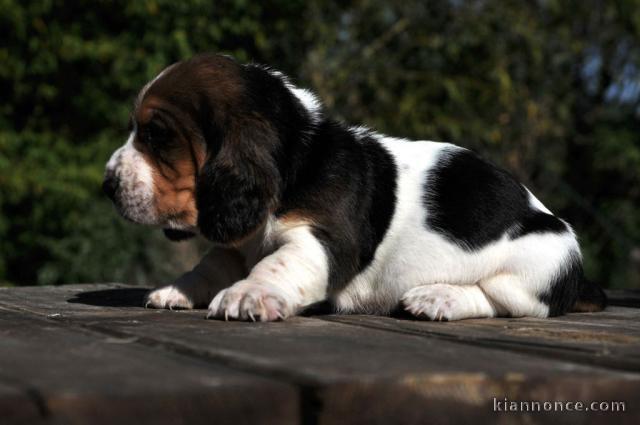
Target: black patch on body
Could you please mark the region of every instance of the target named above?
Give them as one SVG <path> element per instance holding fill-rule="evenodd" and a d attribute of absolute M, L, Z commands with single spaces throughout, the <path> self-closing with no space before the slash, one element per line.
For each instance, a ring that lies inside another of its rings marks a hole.
<path fill-rule="evenodd" d="M 427 173 L 423 196 L 423 200 L 428 212 L 426 223 L 427 227 L 442 234 L 448 239 L 467 250 L 476 250 L 500 238 L 509 230 L 512 239 L 532 233 L 547 232 L 565 232 L 567 228 L 563 221 L 552 215 L 536 210 L 531 207 L 527 190 L 506 171 L 499 168 L 470 151 L 463 149 L 448 149 L 442 154 L 438 164 Z"/>
<path fill-rule="evenodd" d="M 329 279 L 330 291 L 342 288 L 354 277 L 369 265 L 390 224 L 395 209 L 397 170 L 391 155 L 374 137 L 366 134 L 355 136 L 345 125 L 322 117 L 323 111 L 317 110 L 318 121 L 314 122 L 308 111 L 284 84 L 282 79 L 261 67 L 248 65 L 243 70 L 246 87 L 246 106 L 265 119 L 278 136 L 278 142 L 270 152 L 277 169 L 278 199 L 275 215 L 281 217 L 292 214 L 308 219 L 312 224 L 312 231 L 324 246 L 329 259 Z"/>
<path fill-rule="evenodd" d="M 305 142 L 304 150 L 291 150 L 291 162 L 287 182 L 278 216 L 291 211 L 300 211 L 307 214 L 314 224 L 313 233 L 323 243 L 329 258 L 330 290 L 339 290 L 371 263 L 377 248 L 387 231 L 395 210 L 396 198 L 397 172 L 392 156 L 373 136 L 367 135 L 356 136 L 341 124 L 326 119 L 316 127 L 313 135 Z"/>
<path fill-rule="evenodd" d="M 564 221 L 548 213 L 532 208 L 527 190 L 507 172 L 499 168 L 470 151 L 462 149 L 450 149 L 445 152 L 436 166 L 428 172 L 424 190 L 423 199 L 428 213 L 426 223 L 428 228 L 440 233 L 463 249 L 471 251 L 480 249 L 486 245 L 499 239 L 507 232 L 510 239 L 516 239 L 532 233 L 557 233 L 568 232 L 569 228 Z M 547 292 L 539 295 L 540 301 L 549 305 L 549 316 L 557 316 L 571 310 L 583 289 L 588 287 L 583 274 L 582 260 L 577 252 L 569 257 L 565 266 L 552 281 Z M 594 289 L 593 292 L 603 293 Z"/>
<path fill-rule="evenodd" d="M 538 296 L 539 300 L 549 306 L 549 316 L 556 316 L 564 314 L 572 309 L 577 300 L 582 287 L 588 285 L 584 277 L 581 257 L 577 254 L 572 254 L 564 267 L 551 283 L 550 288 L 548 291 Z"/>
<path fill-rule="evenodd" d="M 585 278 L 584 278 L 581 283 L 577 302 L 573 307 L 572 311 L 591 312 L 603 310 L 607 305 L 607 296 L 601 287 L 597 284 Z"/>
<path fill-rule="evenodd" d="M 530 210 L 520 221 L 517 228 L 513 229 L 510 235 L 513 239 L 532 233 L 546 233 L 544 232 L 559 233 L 569 230 L 567 226 L 561 219 L 547 213 L 540 211 Z"/>
<path fill-rule="evenodd" d="M 278 217 L 297 216 L 310 223 L 314 234 L 324 246 L 329 259 L 329 278 L 330 290 L 342 288 L 356 275 L 369 265 L 390 224 L 395 209 L 397 170 L 391 155 L 374 137 L 366 134 L 355 135 L 344 125 L 321 117 L 322 111 L 317 111 L 317 123 L 312 118 L 308 110 L 287 87 L 281 77 L 259 66 L 247 65 L 240 68 L 240 77 L 244 87 L 237 108 L 224 119 L 220 118 L 215 105 L 204 102 L 199 108 L 203 113 L 203 131 L 208 150 L 208 159 L 198 178 L 196 202 L 199 211 L 198 224 L 203 235 L 215 242 L 227 243 L 240 240 L 260 226 L 271 211 Z"/>

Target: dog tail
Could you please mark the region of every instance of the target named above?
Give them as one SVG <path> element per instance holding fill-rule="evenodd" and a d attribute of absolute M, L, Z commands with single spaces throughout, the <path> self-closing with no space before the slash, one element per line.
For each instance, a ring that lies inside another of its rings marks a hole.
<path fill-rule="evenodd" d="M 607 305 L 607 298 L 605 293 L 599 285 L 584 278 L 583 279 L 579 289 L 578 299 L 571 310 L 573 312 L 593 312 L 602 311 Z"/>

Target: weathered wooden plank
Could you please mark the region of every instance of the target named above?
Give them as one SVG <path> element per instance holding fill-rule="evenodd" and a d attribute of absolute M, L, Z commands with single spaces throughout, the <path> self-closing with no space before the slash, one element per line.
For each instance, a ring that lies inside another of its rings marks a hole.
<path fill-rule="evenodd" d="M 563 358 L 605 366 L 626 369 L 630 368 L 640 370 L 640 309 L 609 307 L 606 311 L 598 313 L 573 314 L 542 320 L 528 318 L 475 320 L 447 323 L 387 319 L 363 316 L 347 316 L 336 319 L 346 323 L 367 326 L 385 330 L 414 333 L 454 340 L 468 341 L 493 347 L 553 355 Z M 113 285 L 72 285 L 63 287 L 17 288 L 0 293 L 0 303 L 54 317 L 116 317 L 124 313 L 130 316 L 168 313 L 160 310 L 145 310 L 140 308 L 147 289 L 137 287 L 129 288 Z M 202 311 L 181 314 L 205 315 Z"/>
<path fill-rule="evenodd" d="M 546 321 L 559 324 L 576 322 L 583 323 L 588 323 L 593 326 L 599 326 L 604 328 L 611 327 L 615 327 L 621 329 L 640 329 L 640 324 L 637 319 L 640 319 L 640 309 L 618 306 L 609 306 L 604 311 L 592 313 L 571 313 L 561 316 L 544 319 Z"/>
<path fill-rule="evenodd" d="M 363 316 L 323 316 L 326 320 L 383 330 L 399 332 L 452 341 L 457 341 L 476 346 L 483 346 L 536 354 L 588 364 L 624 370 L 640 371 L 640 328 L 634 323 L 617 324 L 605 319 L 601 321 L 592 316 L 588 321 L 576 314 L 559 319 L 510 318 L 492 319 L 478 319 L 455 322 L 442 322 L 420 321 L 395 318 Z"/>
<path fill-rule="evenodd" d="M 497 349 L 487 345 L 470 345 L 466 342 L 401 328 L 382 327 L 376 330 L 366 323 L 339 323 L 314 319 L 297 318 L 281 323 L 260 324 L 203 320 L 204 312 L 173 312 L 115 305 L 101 306 L 100 294 L 75 296 L 68 291 L 61 293 L 51 289 L 45 298 L 36 294 L 21 304 L 0 294 L 0 303 L 49 318 L 70 328 L 81 327 L 87 331 L 125 340 L 136 338 L 132 344 L 195 358 L 291 383 L 302 389 L 301 418 L 309 423 L 417 423 L 460 423 L 472 417 L 474 421 L 537 422 L 533 414 L 502 416 L 492 410 L 493 398 L 516 400 L 621 400 L 627 403 L 628 409 L 624 416 L 616 415 L 615 421 L 633 423 L 640 418 L 640 375 L 591 367 L 557 359 L 555 352 L 531 355 L 504 347 Z M 584 423 L 594 418 L 593 414 L 575 412 L 567 417 L 567 413 L 544 417 L 566 423 Z M 111 304 L 118 304 L 112 298 L 128 299 L 125 292 L 110 292 Z M 90 306 L 66 301 L 95 297 Z M 371 317 L 371 321 L 385 323 L 390 319 Z M 80 292 L 88 292 L 92 287 L 83 287 Z"/>
<path fill-rule="evenodd" d="M 92 328 L 148 339 L 144 342 L 164 344 L 171 349 L 190 350 L 207 356 L 214 361 L 262 374 L 267 373 L 309 388 L 307 399 L 316 400 L 323 408 L 314 413 L 313 407 L 307 409 L 307 414 L 317 414 L 320 423 L 343 423 L 345 417 L 362 419 L 362 423 L 390 423 L 395 415 L 411 423 L 424 423 L 426 419 L 436 418 L 453 422 L 475 415 L 490 420 L 494 414 L 491 409 L 492 397 L 561 400 L 625 400 L 630 407 L 640 402 L 640 383 L 638 374 L 621 373 L 576 365 L 572 363 L 483 347 L 469 347 L 453 342 L 337 324 L 312 319 L 296 318 L 283 323 L 260 324 L 235 322 L 203 321 L 200 317 L 188 314 L 168 312 L 154 317 L 153 322 L 139 317 L 137 323 L 109 318 L 96 318 L 89 324 Z M 376 415 L 370 415 L 365 406 L 379 406 Z"/>
<path fill-rule="evenodd" d="M 110 424 L 207 423 L 250 424 L 267 422 L 272 424 L 298 423 L 298 391 L 292 386 L 239 372 L 195 358 L 152 348 L 136 343 L 135 338 L 117 338 L 67 327 L 64 323 L 43 320 L 2 310 L 0 314 L 0 383 L 22 382 L 41 403 L 40 419 L 47 422 L 70 424 Z M 24 423 L 23 414 L 33 412 L 33 406 L 26 406 L 8 416 L 2 415 L 1 424 Z M 10 404 L 17 396 L 0 392 L 0 407 Z"/>

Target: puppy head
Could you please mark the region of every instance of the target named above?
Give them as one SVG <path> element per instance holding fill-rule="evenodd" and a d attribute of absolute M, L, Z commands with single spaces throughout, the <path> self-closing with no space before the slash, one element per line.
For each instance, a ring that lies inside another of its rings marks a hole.
<path fill-rule="evenodd" d="M 214 242 L 225 243 L 238 242 L 260 227 L 277 207 L 282 187 L 281 165 L 284 139 L 291 139 L 292 127 L 286 122 L 304 119 L 304 108 L 280 77 L 256 66 L 244 66 L 225 56 L 203 55 L 168 67 L 141 90 L 135 102 L 130 135 L 126 143 L 113 154 L 106 167 L 104 189 L 122 215 L 133 222 L 163 227 L 169 239 L 180 239 L 198 232 Z"/>

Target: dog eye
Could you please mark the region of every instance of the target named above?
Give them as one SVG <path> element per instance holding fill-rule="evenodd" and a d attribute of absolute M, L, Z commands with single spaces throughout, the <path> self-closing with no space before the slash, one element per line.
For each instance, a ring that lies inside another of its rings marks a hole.
<path fill-rule="evenodd" d="M 149 125 L 143 130 L 142 135 L 142 141 L 149 147 L 154 150 L 158 149 L 166 143 L 168 135 L 166 130 L 160 126 L 154 125 Z"/>

